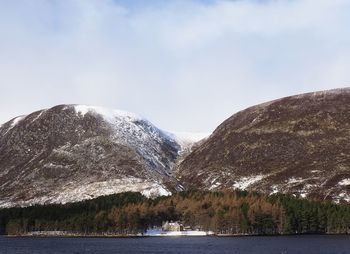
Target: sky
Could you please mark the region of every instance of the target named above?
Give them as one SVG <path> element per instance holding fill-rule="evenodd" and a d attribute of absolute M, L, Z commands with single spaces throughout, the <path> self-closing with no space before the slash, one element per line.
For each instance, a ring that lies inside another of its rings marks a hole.
<path fill-rule="evenodd" d="M 17 116 L 61 104 L 80 104 L 93 105 L 130 111 L 142 115 L 159 127 L 168 131 L 211 132 L 223 121 L 236 112 L 253 105 L 282 97 L 301 93 L 350 86 L 350 0 L 344 0 L 201 0 L 14 0 L 0 0 L 0 124 Z"/>

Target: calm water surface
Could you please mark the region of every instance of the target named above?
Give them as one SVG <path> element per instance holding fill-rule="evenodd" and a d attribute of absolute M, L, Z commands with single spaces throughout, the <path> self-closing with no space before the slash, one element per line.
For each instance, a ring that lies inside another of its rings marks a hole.
<path fill-rule="evenodd" d="M 82 254 L 99 253 L 103 254 L 122 253 L 169 253 L 167 254 L 184 253 L 194 254 L 201 253 L 216 253 L 220 254 L 231 253 L 268 254 L 288 254 L 292 253 L 301 254 L 329 254 L 333 253 L 346 254 L 350 254 L 350 236 L 284 236 L 282 237 L 160 237 L 138 238 L 16 238 L 0 237 L 0 253 L 11 254 L 59 254 Z"/>

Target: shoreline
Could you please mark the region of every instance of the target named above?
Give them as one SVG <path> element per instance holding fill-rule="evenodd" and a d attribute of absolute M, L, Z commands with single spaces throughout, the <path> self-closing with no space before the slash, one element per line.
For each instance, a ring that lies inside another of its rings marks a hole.
<path fill-rule="evenodd" d="M 51 235 L 47 234 L 47 235 L 43 234 L 37 235 L 22 234 L 18 235 L 0 235 L 0 237 L 13 238 L 167 238 L 190 237 L 216 237 L 220 238 L 231 237 L 237 238 L 242 237 L 279 237 L 302 236 L 350 236 L 350 234 L 346 234 L 341 234 L 280 234 L 268 235 L 246 234 L 222 234 L 200 235 L 143 235 L 104 235 L 100 234 L 92 235 L 94 234 L 89 235 L 77 234 Z"/>

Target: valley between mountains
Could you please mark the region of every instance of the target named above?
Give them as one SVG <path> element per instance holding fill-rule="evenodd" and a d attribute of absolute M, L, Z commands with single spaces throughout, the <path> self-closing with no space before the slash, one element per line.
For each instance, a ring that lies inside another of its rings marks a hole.
<path fill-rule="evenodd" d="M 240 111 L 225 121 L 211 134 L 174 134 L 161 130 L 146 119 L 135 114 L 121 111 L 82 105 L 60 105 L 23 116 L 16 117 L 0 126 L 0 207 L 26 206 L 42 204 L 75 202 L 111 194 L 129 191 L 140 192 L 149 197 L 154 197 L 191 189 L 208 190 L 240 189 L 261 192 L 269 194 L 279 192 L 310 199 L 323 200 L 345 203 L 350 202 L 350 88 L 346 88 L 298 95 L 284 98 L 262 104 Z"/>

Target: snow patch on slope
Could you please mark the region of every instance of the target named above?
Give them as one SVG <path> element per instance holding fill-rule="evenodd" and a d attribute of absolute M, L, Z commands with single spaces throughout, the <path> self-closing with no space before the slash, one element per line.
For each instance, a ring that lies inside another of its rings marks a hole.
<path fill-rule="evenodd" d="M 19 116 L 15 118 L 10 121 L 11 123 L 10 127 L 9 127 L 3 135 L 7 134 L 7 133 L 12 129 L 21 121 L 27 116 L 25 115 L 21 115 L 23 116 Z M 5 125 L 3 124 L 1 125 L 0 126 L 1 127 Z"/>
<path fill-rule="evenodd" d="M 131 191 L 134 192 L 139 192 L 147 197 L 153 198 L 154 197 L 171 195 L 171 192 L 166 189 L 162 184 L 132 177 L 124 177 L 124 178 L 95 182 L 67 185 L 63 188 L 55 193 L 50 195 L 19 202 L 12 202 L 0 201 L 0 207 L 5 208 L 5 207 L 22 206 L 30 206 L 36 204 L 60 203 L 62 204 L 80 201 L 95 198 L 101 196 Z"/>
<path fill-rule="evenodd" d="M 333 198 L 336 203 L 340 203 L 340 201 L 350 202 L 350 194 L 349 194 L 345 192 L 342 192 L 338 194 L 338 196 L 333 197 Z"/>
<path fill-rule="evenodd" d="M 262 175 L 255 175 L 257 176 L 243 177 L 235 182 L 233 186 L 234 188 L 244 190 L 255 183 L 263 179 L 265 177 Z"/>
<path fill-rule="evenodd" d="M 34 122 L 40 118 L 43 114 L 46 114 L 44 113 L 48 110 L 43 110 L 31 121 Z"/>
<path fill-rule="evenodd" d="M 212 184 L 209 188 L 210 191 L 214 190 L 221 186 L 221 183 L 220 182 L 216 182 Z"/>
<path fill-rule="evenodd" d="M 15 127 L 18 123 L 26 117 L 25 115 L 17 117 L 16 118 L 12 120 L 11 127 L 11 128 Z"/>
<path fill-rule="evenodd" d="M 287 184 L 298 184 L 303 182 L 307 180 L 308 179 L 304 179 L 299 177 L 300 178 L 290 177 L 292 178 L 288 179 Z"/>
<path fill-rule="evenodd" d="M 350 185 L 350 178 L 346 178 L 348 179 L 344 179 L 338 183 L 339 185 L 344 186 Z"/>

